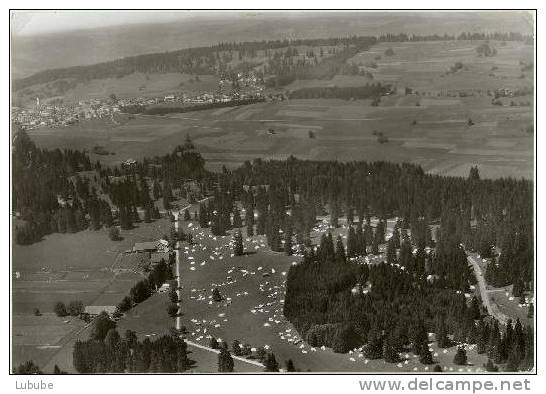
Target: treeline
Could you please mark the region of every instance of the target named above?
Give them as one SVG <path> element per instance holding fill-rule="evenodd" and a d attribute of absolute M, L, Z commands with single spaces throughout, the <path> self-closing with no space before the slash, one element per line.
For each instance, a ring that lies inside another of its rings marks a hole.
<path fill-rule="evenodd" d="M 152 342 L 148 337 L 142 341 L 138 340 L 134 331 L 127 330 L 123 338 L 114 328 L 110 328 L 103 339 L 90 339 L 86 341 L 76 341 L 73 350 L 73 364 L 78 373 L 176 373 L 188 371 L 194 363 L 188 356 L 187 343 L 176 335 L 163 335 Z M 96 319 L 108 319 L 100 316 Z"/>
<path fill-rule="evenodd" d="M 395 34 L 388 34 L 380 35 L 377 39 L 381 42 L 411 42 L 434 41 L 472 40 L 484 40 L 507 41 L 514 41 L 533 42 L 533 36 L 515 32 L 494 32 L 490 33 L 468 32 L 463 32 L 458 35 L 450 35 L 446 34 L 440 35 L 436 34 L 430 35 L 418 35 L 405 33 Z"/>
<path fill-rule="evenodd" d="M 342 49 L 338 50 L 334 49 L 332 54 L 323 58 L 321 53 L 319 58 L 316 53 L 312 52 L 300 59 L 296 50 L 287 51 L 283 53 L 276 53 L 268 62 L 264 70 L 264 74 L 273 76 L 265 80 L 265 86 L 277 88 L 287 85 L 298 79 L 302 80 L 311 79 L 327 80 L 332 79 L 335 75 L 344 74 L 353 75 L 361 73 L 356 65 L 347 63 L 346 61 L 360 52 L 366 50 L 377 42 L 374 37 L 361 37 L 347 44 Z"/>
<path fill-rule="evenodd" d="M 254 97 L 242 99 L 233 100 L 226 102 L 219 102 L 196 104 L 185 106 L 155 106 L 151 107 L 140 105 L 134 105 L 122 107 L 122 112 L 130 113 L 134 114 L 141 113 L 145 115 L 163 115 L 171 113 L 184 113 L 218 108 L 231 107 L 254 104 L 265 101 L 265 97 Z"/>
<path fill-rule="evenodd" d="M 149 298 L 153 293 L 167 281 L 174 279 L 170 266 L 174 263 L 174 255 L 171 256 L 168 262 L 162 261 L 153 267 L 146 278 L 139 281 L 129 290 L 129 295 L 124 297 L 117 306 L 114 315 L 118 317 L 130 310 L 133 306 L 142 302 Z"/>
<path fill-rule="evenodd" d="M 12 209 L 19 213 L 19 218 L 24 222 L 15 234 L 16 243 L 29 244 L 40 240 L 43 235 L 53 232 L 76 232 L 85 226 L 82 207 L 77 200 L 71 206 L 62 206 L 59 202 L 59 198 L 66 198 L 70 195 L 75 195 L 79 184 L 69 181 L 69 176 L 79 171 L 91 170 L 92 166 L 88 156 L 84 153 L 79 151 L 58 149 L 50 151 L 37 148 L 25 132 L 14 127 L 14 133 L 12 161 L 13 190 L 12 199 Z"/>
<path fill-rule="evenodd" d="M 197 74 L 214 74 L 225 69 L 224 60 L 229 61 L 233 58 L 229 54 L 235 51 L 250 54 L 259 50 L 273 50 L 294 45 L 335 45 L 341 43 L 345 45 L 351 45 L 364 39 L 374 39 L 372 38 L 355 36 L 348 38 L 314 39 L 307 40 L 283 41 L 276 40 L 235 43 L 221 43 L 217 45 L 184 49 L 170 52 L 157 53 L 133 56 L 87 66 L 78 66 L 42 71 L 25 78 L 14 80 L 13 85 L 14 92 L 33 85 L 46 83 L 62 79 L 71 80 L 86 81 L 94 79 L 122 77 L 136 72 L 147 73 L 166 73 L 171 72 Z M 228 59 L 223 59 L 224 55 L 228 55 Z"/>
<path fill-rule="evenodd" d="M 378 98 L 389 91 L 390 87 L 382 85 L 378 83 L 376 84 L 368 84 L 364 86 L 354 87 L 314 87 L 298 89 L 290 93 L 289 97 L 296 99 L 334 98 L 347 99 L 345 100 L 355 99 Z"/>
<path fill-rule="evenodd" d="M 343 38 L 280 40 L 233 43 L 221 43 L 212 46 L 191 48 L 167 52 L 133 56 L 87 66 L 79 66 L 42 71 L 25 78 L 14 80 L 13 85 L 14 92 L 33 85 L 51 82 L 58 80 L 74 81 L 86 81 L 94 79 L 117 78 L 137 72 L 146 73 L 168 73 L 213 74 L 227 71 L 226 65 L 233 57 L 233 52 L 237 52 L 241 61 L 243 56 L 253 58 L 259 50 L 266 51 L 269 59 L 266 73 L 279 77 L 274 84 L 281 86 L 287 84 L 290 79 L 297 78 L 302 79 L 325 79 L 334 72 L 339 73 L 349 69 L 346 60 L 358 52 L 378 42 L 405 41 L 464 40 L 492 40 L 533 42 L 532 37 L 518 33 L 461 33 L 458 37 L 447 35 L 429 35 L 389 34 L 378 36 L 354 36 Z M 283 55 L 276 60 L 275 56 L 280 56 L 278 49 L 293 48 L 297 46 L 340 46 L 346 49 L 319 62 L 300 60 L 300 64 L 293 64 L 289 57 Z"/>
<path fill-rule="evenodd" d="M 518 243 L 513 249 L 518 263 L 512 265 L 506 274 L 510 283 L 522 280 L 527 288 L 532 287 L 533 269 L 533 186 L 531 181 L 507 178 L 492 180 L 480 179 L 477 168 L 473 168 L 469 178 L 449 177 L 425 174 L 419 166 L 381 162 L 351 162 L 347 163 L 312 161 L 304 161 L 291 158 L 285 161 L 265 161 L 258 159 L 252 163 L 248 162 L 232 173 L 224 174 L 220 183 L 223 189 L 231 194 L 233 199 L 241 200 L 246 211 L 245 217 L 253 223 L 253 212 L 257 213 L 256 226 L 247 230 L 263 235 L 267 228 L 272 228 L 272 238 L 275 249 L 281 249 L 276 229 L 282 229 L 285 239 L 287 231 L 301 241 L 307 238 L 317 216 L 329 212 L 332 226 L 337 226 L 338 218 L 344 215 L 351 223 L 357 216 L 359 222 L 364 223 L 371 215 L 383 219 L 399 216 L 402 229 L 425 228 L 434 222 L 441 223 L 435 237 L 457 244 L 463 244 L 466 249 L 478 251 L 483 257 L 493 256 L 505 245 Z"/>

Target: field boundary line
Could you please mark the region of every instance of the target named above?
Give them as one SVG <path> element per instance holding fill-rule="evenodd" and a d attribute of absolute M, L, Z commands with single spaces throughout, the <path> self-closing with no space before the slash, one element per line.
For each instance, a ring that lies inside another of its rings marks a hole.
<path fill-rule="evenodd" d="M 220 350 L 211 348 L 185 339 L 185 342 L 190 346 L 191 346 L 204 350 L 218 354 Z M 231 355 L 233 359 L 250 364 L 263 368 L 264 368 L 264 365 L 258 361 L 250 360 L 246 358 L 238 356 L 232 355 Z"/>

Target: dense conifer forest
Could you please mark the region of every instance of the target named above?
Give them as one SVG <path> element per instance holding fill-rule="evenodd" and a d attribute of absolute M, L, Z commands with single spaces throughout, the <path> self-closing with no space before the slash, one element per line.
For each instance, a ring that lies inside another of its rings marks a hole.
<path fill-rule="evenodd" d="M 290 93 L 289 97 L 296 99 L 332 98 L 349 99 L 357 99 L 376 98 L 380 97 L 389 91 L 389 87 L 382 86 L 380 83 L 358 87 L 315 87 L 299 89 Z"/>
<path fill-rule="evenodd" d="M 114 323 L 105 315 L 99 315 L 94 323 L 96 328 L 100 326 L 102 338 L 91 338 L 86 341 L 77 341 L 74 346 L 73 353 L 74 366 L 79 373 L 122 373 L 126 372 L 141 373 L 176 373 L 187 371 L 193 363 L 188 356 L 187 345 L 184 340 L 175 335 L 164 335 L 153 341 L 147 338 L 142 341 L 138 340 L 135 332 L 127 330 L 122 338 L 116 330 Z"/>

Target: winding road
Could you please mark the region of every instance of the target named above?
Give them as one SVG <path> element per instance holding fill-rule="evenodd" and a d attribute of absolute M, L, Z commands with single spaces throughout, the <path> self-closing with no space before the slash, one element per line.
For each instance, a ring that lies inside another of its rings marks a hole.
<path fill-rule="evenodd" d="M 508 319 L 506 315 L 501 312 L 498 308 L 496 304 L 492 303 L 489 297 L 487 289 L 487 285 L 484 276 L 483 272 L 478 262 L 478 257 L 470 254 L 468 254 L 467 257 L 468 262 L 472 265 L 475 275 L 477 279 L 479 289 L 481 296 L 482 302 L 486 308 L 489 314 L 499 321 L 501 324 L 505 325 Z"/>

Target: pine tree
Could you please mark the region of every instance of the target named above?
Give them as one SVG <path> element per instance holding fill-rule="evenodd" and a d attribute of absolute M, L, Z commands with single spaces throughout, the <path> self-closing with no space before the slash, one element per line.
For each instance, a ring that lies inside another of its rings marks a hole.
<path fill-rule="evenodd" d="M 346 257 L 344 245 L 342 239 L 340 235 L 338 235 L 336 243 L 335 258 L 336 261 L 341 263 L 345 263 L 346 261 Z"/>
<path fill-rule="evenodd" d="M 264 363 L 265 368 L 264 372 L 279 372 L 279 369 L 277 361 L 276 361 L 274 353 L 269 353 L 266 358 L 265 362 Z"/>
<path fill-rule="evenodd" d="M 150 207 L 148 206 L 146 206 L 144 212 L 144 222 L 147 223 L 151 223 L 152 219 L 152 211 Z"/>
<path fill-rule="evenodd" d="M 226 373 L 227 372 L 233 372 L 234 368 L 234 362 L 232 357 L 230 353 L 227 349 L 223 348 L 222 348 L 219 353 L 218 358 L 218 372 Z"/>
<path fill-rule="evenodd" d="M 248 208 L 246 212 L 245 220 L 245 224 L 247 229 L 247 237 L 250 237 L 254 236 L 254 214 L 253 209 Z"/>
<path fill-rule="evenodd" d="M 287 256 L 291 256 L 293 254 L 292 245 L 292 233 L 291 229 L 287 229 L 284 234 L 284 251 Z"/>
<path fill-rule="evenodd" d="M 451 341 L 448 337 L 447 329 L 444 317 L 443 316 L 439 319 L 436 331 L 436 337 L 437 343 L 439 348 L 448 348 L 452 345 Z"/>
<path fill-rule="evenodd" d="M 400 358 L 398 353 L 395 348 L 394 343 L 394 338 L 390 337 L 389 337 L 384 341 L 383 346 L 382 356 L 385 361 L 385 362 L 392 363 L 396 363 L 400 361 Z"/>
<path fill-rule="evenodd" d="M 379 247 L 378 238 L 376 237 L 374 237 L 371 246 L 371 253 L 375 255 L 379 255 Z"/>
<path fill-rule="evenodd" d="M 433 359 L 432 354 L 429 348 L 426 348 L 422 350 L 419 358 L 421 364 L 428 365 L 430 365 L 434 363 Z"/>
<path fill-rule="evenodd" d="M 213 301 L 218 302 L 222 301 L 223 298 L 220 293 L 219 289 L 215 287 L 212 292 Z"/>
<path fill-rule="evenodd" d="M 163 194 L 163 206 L 164 210 L 169 211 L 171 208 L 170 200 L 167 194 Z"/>
<path fill-rule="evenodd" d="M 506 372 L 517 372 L 522 359 L 522 355 L 521 355 L 517 346 L 513 346 L 507 359 L 507 363 L 505 369 Z"/>
<path fill-rule="evenodd" d="M 423 321 L 418 321 L 414 323 L 414 324 L 411 330 L 410 329 L 411 336 L 412 350 L 416 355 L 420 355 L 422 351 L 428 349 L 428 337 Z"/>
<path fill-rule="evenodd" d="M 387 243 L 386 258 L 387 263 L 392 264 L 396 264 L 397 262 L 397 254 L 394 241 L 392 237 Z"/>
<path fill-rule="evenodd" d="M 483 365 L 484 369 L 488 372 L 498 372 L 499 368 L 493 363 L 491 359 L 490 360 L 489 358 L 487 363 Z"/>
<path fill-rule="evenodd" d="M 233 228 L 240 228 L 243 226 L 241 217 L 240 212 L 237 208 L 235 208 L 233 214 Z"/>
<path fill-rule="evenodd" d="M 218 349 L 219 347 L 219 345 L 217 339 L 215 337 L 211 337 L 210 341 L 209 342 L 209 347 L 213 349 Z"/>
<path fill-rule="evenodd" d="M 368 333 L 368 341 L 364 349 L 365 356 L 369 359 L 378 359 L 382 357 L 383 343 L 383 338 L 381 334 L 376 331 L 372 331 Z"/>
<path fill-rule="evenodd" d="M 358 247 L 357 236 L 354 227 L 351 225 L 349 228 L 347 236 L 347 257 L 352 258 L 357 257 L 358 253 Z"/>
<path fill-rule="evenodd" d="M 286 363 L 286 372 L 296 372 L 296 370 L 294 366 L 293 362 L 290 358 Z"/>
<path fill-rule="evenodd" d="M 466 365 L 467 363 L 467 359 L 466 350 L 464 346 L 460 346 L 457 348 L 457 352 L 455 356 L 454 355 L 453 363 L 457 365 Z"/>
<path fill-rule="evenodd" d="M 244 248 L 242 235 L 239 229 L 235 234 L 233 239 L 234 245 L 233 249 L 235 257 L 236 256 L 242 256 L 244 253 Z"/>

